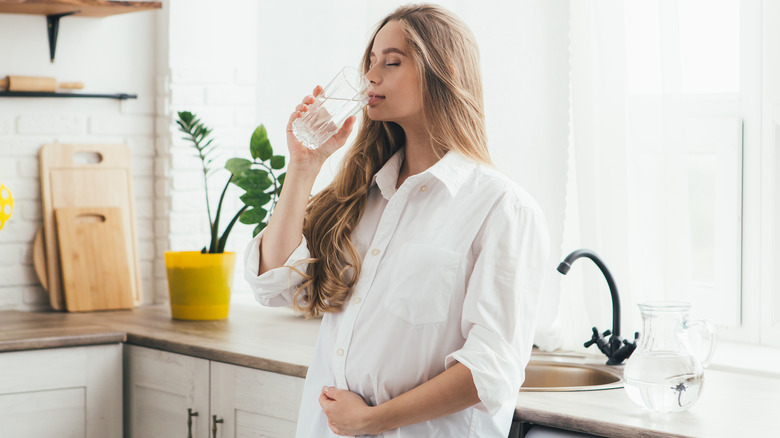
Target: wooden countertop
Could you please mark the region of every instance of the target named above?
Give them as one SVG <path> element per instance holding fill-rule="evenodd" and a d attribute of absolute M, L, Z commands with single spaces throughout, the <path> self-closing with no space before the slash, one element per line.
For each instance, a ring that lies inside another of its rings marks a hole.
<path fill-rule="evenodd" d="M 36 349 L 93 345 L 124 342 L 126 338 L 124 330 L 111 330 L 101 325 L 76 320 L 75 315 L 63 313 L 37 313 L 6 311 L 0 313 L 0 352 L 4 352 Z"/>
<path fill-rule="evenodd" d="M 131 311 L 104 312 L 75 315 L 86 323 L 100 325 L 113 330 L 120 330 L 127 333 L 127 343 L 176 353 L 304 378 L 312 357 L 321 319 L 308 320 L 296 315 L 288 308 L 270 308 L 259 305 L 244 305 L 232 304 L 228 319 L 215 321 L 184 321 L 171 319 L 169 305 L 142 306 Z"/>
<path fill-rule="evenodd" d="M 241 305 L 233 304 L 229 319 L 221 321 L 197 322 L 171 320 L 168 305 L 147 306 L 130 311 L 100 312 L 79 314 L 55 313 L 0 312 L 0 352 L 20 350 L 122 342 L 304 378 L 313 353 L 320 319 L 306 320 L 286 308 L 268 308 L 258 305 Z M 610 437 L 771 437 L 780 436 L 780 423 L 775 416 L 780 412 L 780 379 L 724 371 L 706 370 L 703 392 L 697 403 L 688 412 L 660 415 L 646 412 L 631 402 L 623 389 L 574 392 L 523 392 L 519 394 L 516 410 L 516 417 L 529 422 Z"/>
<path fill-rule="evenodd" d="M 229 319 L 216 321 L 188 321 L 172 320 L 168 305 L 145 306 L 131 310 L 82 313 L 67 313 L 55 312 L 37 313 L 10 311 L 0 312 L 0 352 L 121 342 L 217 361 L 299 377 L 305 377 L 313 352 L 320 323 L 319 319 L 306 320 L 286 308 L 268 308 L 258 305 L 231 305 Z"/>

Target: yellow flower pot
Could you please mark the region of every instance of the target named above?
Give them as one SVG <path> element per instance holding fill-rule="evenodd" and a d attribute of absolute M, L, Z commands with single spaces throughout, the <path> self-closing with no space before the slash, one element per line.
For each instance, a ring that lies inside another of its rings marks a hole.
<path fill-rule="evenodd" d="M 192 320 L 213 320 L 228 318 L 232 280 L 235 262 L 235 252 L 229 252 L 218 254 L 205 254 L 195 251 L 175 252 L 168 250 L 165 254 L 171 311 L 173 319 Z"/>

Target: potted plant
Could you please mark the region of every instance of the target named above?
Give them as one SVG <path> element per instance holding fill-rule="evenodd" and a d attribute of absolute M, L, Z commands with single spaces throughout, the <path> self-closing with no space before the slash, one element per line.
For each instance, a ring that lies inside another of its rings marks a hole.
<path fill-rule="evenodd" d="M 176 319 L 197 320 L 225 319 L 228 315 L 230 295 L 236 253 L 224 251 L 228 237 L 236 221 L 255 226 L 253 236 L 257 235 L 266 225 L 280 194 L 285 175 L 281 170 L 285 165 L 285 156 L 274 155 L 265 127 L 261 125 L 256 128 L 251 137 L 249 147 L 251 160 L 243 158 L 230 158 L 225 165 L 230 174 L 221 193 L 213 216 L 209 193 L 209 179 L 218 169 L 212 168 L 213 154 L 216 148 L 211 130 L 192 112 L 178 112 L 178 130 L 185 134 L 183 138 L 192 144 L 201 163 L 205 189 L 205 199 L 211 238 L 201 251 L 167 251 L 165 255 L 172 317 Z M 246 192 L 239 197 L 243 204 L 220 233 L 220 224 L 225 196 L 232 183 Z"/>

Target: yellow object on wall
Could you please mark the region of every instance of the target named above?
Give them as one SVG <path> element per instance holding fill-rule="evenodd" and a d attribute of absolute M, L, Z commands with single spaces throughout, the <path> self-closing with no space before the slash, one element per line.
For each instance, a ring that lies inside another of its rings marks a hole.
<path fill-rule="evenodd" d="M 13 198 L 11 194 L 10 190 L 3 185 L 0 185 L 0 229 L 2 229 L 6 222 L 10 219 L 13 209 Z"/>

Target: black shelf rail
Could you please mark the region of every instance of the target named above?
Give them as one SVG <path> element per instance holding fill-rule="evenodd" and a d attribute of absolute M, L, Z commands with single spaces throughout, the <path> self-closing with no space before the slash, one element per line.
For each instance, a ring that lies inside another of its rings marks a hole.
<path fill-rule="evenodd" d="M 96 94 L 74 93 L 67 92 L 67 93 L 48 92 L 26 91 L 0 91 L 0 97 L 43 97 L 66 98 L 105 98 L 123 100 L 132 99 L 136 99 L 138 95 L 132 94 L 121 93 L 113 94 Z"/>

